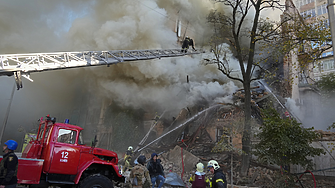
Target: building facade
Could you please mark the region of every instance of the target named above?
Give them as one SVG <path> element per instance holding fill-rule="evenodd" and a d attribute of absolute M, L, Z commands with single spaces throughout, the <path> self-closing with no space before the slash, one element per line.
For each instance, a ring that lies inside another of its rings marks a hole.
<path fill-rule="evenodd" d="M 329 28 L 329 21 L 328 17 L 327 4 L 328 6 L 327 0 L 293 0 L 294 5 L 299 12 L 300 15 L 305 17 L 308 16 L 312 19 L 314 18 L 322 20 L 327 28 Z M 320 56 L 318 62 L 314 63 L 313 66 L 312 76 L 314 81 L 318 81 L 322 75 L 327 74 L 331 72 L 335 72 L 334 60 L 333 55 L 333 49 L 331 48 L 323 52 Z M 304 81 L 301 77 L 300 81 Z M 307 82 L 305 82 L 311 84 L 313 83 Z"/>
<path fill-rule="evenodd" d="M 321 48 L 327 49 L 321 53 L 317 61 L 309 61 L 303 51 L 298 51 L 301 49 L 295 49 L 285 56 L 283 68 L 284 70 L 284 79 L 288 80 L 286 84 L 290 91 L 284 97 L 292 98 L 294 100 L 299 112 L 298 116 L 307 127 L 311 127 L 320 122 L 319 118 L 321 118 L 323 114 L 322 109 L 320 92 L 313 85 L 320 79 L 322 75 L 328 74 L 335 71 L 333 52 L 333 49 L 328 47 L 331 42 L 325 44 L 321 44 Z M 326 29 L 329 28 L 328 14 L 327 9 L 327 0 L 286 0 L 286 8 L 283 17 L 287 14 L 291 15 L 294 14 L 300 16 L 300 18 L 307 17 L 307 20 L 317 19 L 323 22 Z M 308 64 L 302 68 L 301 64 Z M 314 47 L 312 43 L 311 48 Z"/>

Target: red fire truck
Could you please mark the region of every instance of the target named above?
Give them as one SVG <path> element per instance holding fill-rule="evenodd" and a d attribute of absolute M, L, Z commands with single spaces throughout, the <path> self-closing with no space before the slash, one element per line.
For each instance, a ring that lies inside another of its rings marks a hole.
<path fill-rule="evenodd" d="M 18 174 L 17 175 L 19 184 L 28 185 L 31 187 L 47 187 L 51 185 L 56 185 L 60 187 L 69 187 L 90 188 L 94 187 L 109 188 L 113 188 L 113 181 L 116 183 L 124 183 L 124 177 L 119 173 L 118 162 L 118 157 L 115 152 L 99 148 L 95 148 L 96 139 L 92 142 L 92 146 L 86 146 L 82 140 L 82 134 L 83 128 L 65 123 L 56 123 L 54 118 L 52 118 L 48 115 L 46 119 L 41 118 L 37 135 L 37 138 L 29 142 L 22 154 L 22 158 L 19 158 Z"/>

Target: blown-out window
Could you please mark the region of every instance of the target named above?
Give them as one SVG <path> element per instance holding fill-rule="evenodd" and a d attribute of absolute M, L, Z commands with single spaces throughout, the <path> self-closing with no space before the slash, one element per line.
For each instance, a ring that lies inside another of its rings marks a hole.
<path fill-rule="evenodd" d="M 225 129 L 221 127 L 219 127 L 218 129 L 217 127 L 216 136 L 216 142 L 218 142 L 222 139 L 223 139 L 223 143 L 228 144 L 229 142 L 230 136 L 229 138 L 228 130 Z"/>

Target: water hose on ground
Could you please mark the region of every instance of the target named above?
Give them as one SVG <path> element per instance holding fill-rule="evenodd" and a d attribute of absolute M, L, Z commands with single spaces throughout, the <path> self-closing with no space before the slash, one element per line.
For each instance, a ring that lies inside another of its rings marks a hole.
<path fill-rule="evenodd" d="M 307 170 L 302 174 L 300 175 L 299 179 L 306 173 L 310 173 L 312 175 L 314 183 L 314 188 L 316 188 L 316 182 L 314 174 L 309 170 Z"/>

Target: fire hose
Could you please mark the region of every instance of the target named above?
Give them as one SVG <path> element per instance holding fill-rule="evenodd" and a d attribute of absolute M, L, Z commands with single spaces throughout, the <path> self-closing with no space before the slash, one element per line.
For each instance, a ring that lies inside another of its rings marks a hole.
<path fill-rule="evenodd" d="M 314 174 L 309 170 L 307 170 L 302 174 L 301 174 L 297 181 L 298 182 L 301 177 L 306 173 L 310 173 L 312 175 L 314 183 L 314 188 L 316 188 L 316 182 Z"/>

